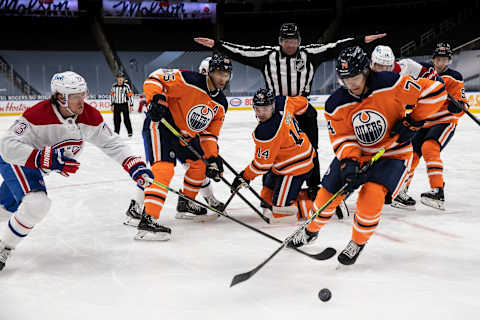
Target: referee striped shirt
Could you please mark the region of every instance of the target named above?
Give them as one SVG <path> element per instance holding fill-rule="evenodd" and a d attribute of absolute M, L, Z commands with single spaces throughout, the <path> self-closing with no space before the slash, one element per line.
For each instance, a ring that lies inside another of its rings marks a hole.
<path fill-rule="evenodd" d="M 127 83 L 124 82 L 121 86 L 116 83 L 113 84 L 110 92 L 111 104 L 123 104 L 128 103 L 128 105 L 133 105 L 133 95 L 132 91 L 130 87 Z"/>
<path fill-rule="evenodd" d="M 243 64 L 259 69 L 263 74 L 265 79 L 266 87 L 272 89 L 275 95 L 288 96 L 296 96 L 301 95 L 307 97 L 310 93 L 315 72 L 322 62 L 336 58 L 341 50 L 348 46 L 353 46 L 361 44 L 364 37 L 359 38 L 346 38 L 333 43 L 325 44 L 312 44 L 298 47 L 297 53 L 292 56 L 288 56 L 283 53 L 280 46 L 265 46 L 255 47 L 236 44 L 224 41 L 215 41 L 214 49 L 224 54 L 228 55 L 233 59 Z"/>

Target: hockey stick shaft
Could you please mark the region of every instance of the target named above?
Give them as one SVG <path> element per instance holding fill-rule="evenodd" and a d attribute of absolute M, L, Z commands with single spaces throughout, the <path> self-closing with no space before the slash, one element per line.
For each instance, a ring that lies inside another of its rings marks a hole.
<path fill-rule="evenodd" d="M 449 100 L 454 103 L 457 107 L 461 109 L 475 122 L 479 125 L 480 125 L 480 121 L 461 103 L 453 97 L 448 93 L 447 92 Z"/>
<path fill-rule="evenodd" d="M 235 275 L 231 283 L 231 287 L 239 283 L 247 280 L 255 274 L 265 265 L 276 255 L 284 248 L 290 243 L 290 241 L 310 223 L 322 212 L 339 196 L 343 194 L 348 184 L 349 183 L 345 183 L 336 193 L 332 195 L 330 199 L 325 202 L 313 215 L 298 227 L 292 234 L 285 238 L 280 247 L 273 252 L 270 256 L 259 265 L 253 269 L 245 273 Z M 370 161 L 361 168 L 362 173 L 366 172 L 385 152 L 386 148 L 382 148 L 372 157 Z"/>
<path fill-rule="evenodd" d="M 185 139 L 166 119 L 163 118 L 159 121 L 161 121 L 163 125 L 169 129 L 176 137 L 180 139 L 185 146 L 199 159 L 207 165 L 209 164 L 207 162 L 200 153 L 188 142 Z M 265 222 L 270 223 L 270 219 L 262 214 L 259 210 L 255 207 L 244 197 L 239 193 L 238 192 L 239 197 L 256 212 L 256 214 L 260 216 Z M 220 176 L 221 180 L 231 188 L 231 184 L 222 176 Z"/>
<path fill-rule="evenodd" d="M 266 201 L 257 193 L 253 187 L 248 184 L 247 187 L 257 198 L 271 209 L 271 205 Z M 224 158 L 219 155 L 219 157 L 223 162 L 228 169 L 237 177 L 239 176 L 239 174 Z"/>
<path fill-rule="evenodd" d="M 216 213 L 237 223 L 270 239 L 278 243 L 282 243 L 282 240 L 279 239 L 252 226 L 249 225 L 229 215 L 224 212 L 222 212 L 207 204 L 202 203 L 183 194 L 179 191 L 152 179 L 145 179 L 150 183 L 154 184 L 164 189 L 174 193 L 186 200 L 195 202 L 195 203 Z M 318 254 L 311 254 L 297 248 L 292 248 L 296 251 L 300 253 L 316 260 L 325 260 L 325 254 L 322 252 Z M 232 199 L 235 193 L 231 195 Z"/>

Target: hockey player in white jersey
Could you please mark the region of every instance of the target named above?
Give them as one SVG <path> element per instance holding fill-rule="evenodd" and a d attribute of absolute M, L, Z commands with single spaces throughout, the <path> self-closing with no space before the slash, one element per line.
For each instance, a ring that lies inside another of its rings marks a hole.
<path fill-rule="evenodd" d="M 129 207 L 126 212 L 126 220 L 123 224 L 137 227 L 141 218 L 143 209 L 144 194 L 143 190 L 139 189 L 137 193 L 136 198 L 131 200 Z M 224 203 L 220 201 L 214 196 L 211 183 L 210 178 L 206 177 L 201 187 L 200 192 L 201 195 L 209 205 L 220 211 L 224 211 Z M 212 57 L 207 57 L 201 61 L 198 69 L 199 73 L 206 75 L 209 69 L 209 63 Z M 177 206 L 177 212 L 185 212 L 187 209 L 187 201 L 179 196 Z M 170 73 L 175 72 L 182 69 L 165 69 L 165 71 Z"/>
<path fill-rule="evenodd" d="M 42 176 L 54 171 L 66 176 L 73 174 L 79 169 L 80 163 L 76 160 L 82 151 L 85 141 L 91 142 L 122 166 L 138 185 L 145 186 L 147 177 L 154 178 L 152 173 L 141 158 L 134 155 L 128 146 L 105 123 L 99 111 L 85 102 L 87 91 L 87 85 L 83 77 L 71 71 L 54 74 L 51 83 L 52 98 L 38 103 L 23 113 L 7 131 L 6 135 L 0 141 L 0 173 L 4 179 L 0 189 L 0 206 L 13 214 L 0 232 L 0 270 L 4 268 L 7 259 L 13 250 L 47 214 L 52 201 L 47 197 L 47 189 Z"/>

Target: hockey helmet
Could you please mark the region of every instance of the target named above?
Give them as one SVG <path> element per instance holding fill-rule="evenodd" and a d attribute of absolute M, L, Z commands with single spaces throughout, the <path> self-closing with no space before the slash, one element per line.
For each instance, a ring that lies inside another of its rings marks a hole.
<path fill-rule="evenodd" d="M 280 28 L 279 37 L 279 41 L 281 41 L 287 39 L 298 39 L 300 43 L 300 39 L 301 39 L 298 26 L 294 23 L 284 23 Z"/>
<path fill-rule="evenodd" d="M 67 71 L 62 73 L 58 73 L 53 76 L 51 80 L 51 93 L 55 94 L 59 93 L 66 97 L 70 94 L 83 93 L 87 94 L 88 88 L 85 79 L 77 73 L 71 71 Z"/>
<path fill-rule="evenodd" d="M 437 44 L 434 50 L 432 58 L 434 58 L 438 56 L 441 57 L 448 57 L 450 60 L 454 52 L 451 49 L 450 44 L 443 42 Z"/>
<path fill-rule="evenodd" d="M 342 79 L 353 77 L 359 74 L 364 72 L 368 69 L 369 63 L 369 59 L 367 55 L 360 47 L 356 46 L 357 47 L 349 47 L 342 50 L 336 61 L 336 69 L 338 76 Z"/>
<path fill-rule="evenodd" d="M 395 57 L 392 50 L 389 46 L 377 45 L 379 46 L 376 46 L 372 53 L 371 58 L 371 65 L 376 64 L 386 66 L 393 66 L 395 59 Z"/>
<path fill-rule="evenodd" d="M 216 70 L 220 70 L 232 73 L 232 63 L 230 58 L 224 55 L 214 53 L 211 58 L 209 62 L 209 66 L 208 71 L 210 73 L 215 71 Z"/>
<path fill-rule="evenodd" d="M 275 100 L 275 97 L 272 90 L 268 89 L 262 89 L 264 88 L 257 90 L 253 98 L 253 105 L 256 106 L 266 106 L 273 105 Z"/>

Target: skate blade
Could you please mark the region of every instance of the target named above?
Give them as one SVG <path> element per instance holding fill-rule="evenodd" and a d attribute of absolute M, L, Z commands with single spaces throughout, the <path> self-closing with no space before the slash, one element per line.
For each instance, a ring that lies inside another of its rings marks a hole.
<path fill-rule="evenodd" d="M 195 222 L 209 222 L 217 220 L 220 216 L 216 214 L 210 215 L 206 214 L 208 215 L 200 215 L 192 217 L 191 220 L 193 220 Z"/>
<path fill-rule="evenodd" d="M 392 202 L 390 205 L 391 207 L 404 210 L 411 211 L 416 211 L 416 207 L 414 206 L 407 206 L 403 204 L 396 202 Z"/>
<path fill-rule="evenodd" d="M 435 200 L 434 200 L 427 198 L 421 198 L 421 203 L 427 206 L 440 210 L 445 211 L 445 207 L 444 203 L 440 203 Z"/>
<path fill-rule="evenodd" d="M 194 220 L 192 219 L 196 216 L 195 215 L 187 213 L 182 212 L 178 212 L 178 210 L 175 215 L 176 220 L 177 219 L 192 220 Z"/>
<path fill-rule="evenodd" d="M 135 240 L 150 241 L 167 241 L 171 239 L 171 234 L 163 232 L 159 232 L 155 233 L 147 231 L 141 230 L 139 230 L 135 236 L 134 238 Z"/>
<path fill-rule="evenodd" d="M 140 221 L 140 219 L 130 218 L 132 217 L 127 217 L 127 219 L 122 223 L 127 226 L 138 227 L 138 225 Z"/>

